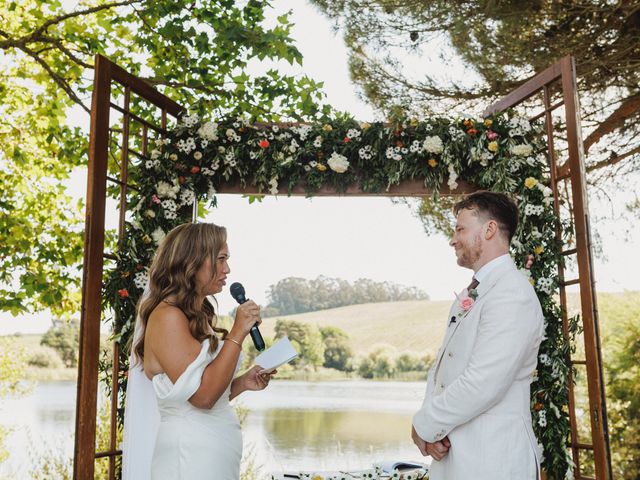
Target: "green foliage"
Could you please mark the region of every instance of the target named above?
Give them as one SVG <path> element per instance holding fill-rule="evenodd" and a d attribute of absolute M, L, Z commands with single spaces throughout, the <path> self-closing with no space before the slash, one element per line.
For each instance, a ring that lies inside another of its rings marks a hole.
<path fill-rule="evenodd" d="M 40 368 L 49 368 L 54 369 L 59 368 L 63 368 L 63 362 L 59 354 L 53 348 L 41 346 L 29 352 L 28 365 Z"/>
<path fill-rule="evenodd" d="M 394 361 L 387 348 L 383 347 L 378 347 L 371 351 L 368 356 L 367 356 L 362 359 L 358 368 L 358 372 L 361 377 L 369 379 L 374 378 L 390 378 L 395 373 L 396 369 Z"/>
<path fill-rule="evenodd" d="M 53 320 L 52 325 L 42 337 L 41 344 L 50 347 L 59 353 L 61 359 L 67 367 L 76 367 L 78 363 L 79 347 L 79 321 L 75 320 L 65 321 L 67 320 Z"/>
<path fill-rule="evenodd" d="M 20 395 L 28 391 L 24 381 L 24 376 L 27 363 L 27 353 L 24 348 L 18 345 L 15 339 L 10 337 L 0 337 L 0 399 L 8 395 Z M 0 425 L 0 465 L 9 457 L 9 451 L 5 445 L 5 441 L 11 431 Z"/>
<path fill-rule="evenodd" d="M 603 345 L 603 352 L 607 381 L 606 390 L 608 403 L 607 407 L 614 477 L 626 480 L 640 480 L 640 296 L 628 293 L 602 302 L 600 308 L 605 321 Z"/>
<path fill-rule="evenodd" d="M 325 348 L 319 328 L 315 325 L 311 324 L 305 324 L 291 320 L 277 320 L 275 328 L 275 340 L 286 335 L 290 340 L 299 353 L 299 357 L 294 362 L 294 364 L 305 365 L 313 367 L 320 367 L 324 362 L 324 352 Z"/>
<path fill-rule="evenodd" d="M 128 71 L 145 76 L 147 81 L 181 104 L 198 110 L 236 116 L 242 114 L 258 120 L 276 120 L 283 118 L 302 120 L 324 115 L 329 109 L 318 106 L 322 96 L 320 85 L 308 78 L 281 75 L 275 67 L 262 74 L 250 74 L 249 64 L 258 61 L 301 63 L 301 56 L 290 38 L 291 24 L 287 13 L 273 22 L 267 20 L 268 2 L 249 0 L 239 3 L 222 0 L 159 2 L 141 0 L 68 2 L 31 0 L 0 0 L 0 57 L 3 67 L 0 71 L 0 192 L 0 310 L 16 314 L 50 308 L 57 317 L 69 317 L 79 310 L 79 266 L 82 254 L 83 206 L 70 200 L 64 183 L 72 170 L 87 164 L 88 133 L 75 125 L 88 125 L 95 53 L 114 59 Z"/>
<path fill-rule="evenodd" d="M 395 369 L 399 372 L 423 372 L 426 374 L 433 362 L 433 358 L 429 354 L 421 356 L 408 353 L 401 353 L 395 360 Z"/>
<path fill-rule="evenodd" d="M 323 366 L 327 368 L 331 368 L 343 371 L 351 371 L 353 367 L 352 362 L 353 353 L 349 343 L 349 337 L 345 332 L 337 327 L 321 327 L 320 331 L 325 348 L 324 353 L 324 361 Z"/>
<path fill-rule="evenodd" d="M 270 316 L 279 315 L 287 315 L 312 311 L 323 310 L 350 305 L 370 303 L 424 299 L 429 299 L 427 294 L 415 287 L 408 287 L 388 282 L 378 282 L 368 279 L 360 279 L 353 283 L 340 279 L 321 276 L 313 280 L 294 277 L 286 278 L 269 287 L 269 303 L 266 308 Z"/>
<path fill-rule="evenodd" d="M 400 106 L 422 116 L 424 112 L 440 114 L 450 111 L 479 111 L 497 99 L 510 93 L 526 79 L 543 70 L 566 55 L 574 55 L 576 61 L 582 113 L 588 170 L 608 167 L 605 174 L 594 176 L 592 180 L 599 181 L 615 176 L 619 182 L 628 182 L 624 174 L 638 169 L 640 120 L 640 51 L 637 47 L 640 36 L 640 12 L 637 1 L 613 2 L 588 0 L 575 2 L 506 0 L 502 1 L 472 0 L 452 3 L 446 0 L 419 2 L 408 0 L 343 0 L 337 1 L 313 0 L 342 31 L 349 51 L 349 65 L 352 78 L 360 87 L 365 97 L 376 107 L 390 115 Z"/>

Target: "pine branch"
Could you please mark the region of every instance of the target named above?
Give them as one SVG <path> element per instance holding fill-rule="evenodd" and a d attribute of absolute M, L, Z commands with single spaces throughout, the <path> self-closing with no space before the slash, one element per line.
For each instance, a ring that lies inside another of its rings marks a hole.
<path fill-rule="evenodd" d="M 589 150 L 591 146 L 599 141 L 604 136 L 620 128 L 626 120 L 640 114 L 640 92 L 630 97 L 626 98 L 624 102 L 606 119 L 602 121 L 596 129 L 588 135 L 588 136 L 584 141 L 585 154 Z"/>

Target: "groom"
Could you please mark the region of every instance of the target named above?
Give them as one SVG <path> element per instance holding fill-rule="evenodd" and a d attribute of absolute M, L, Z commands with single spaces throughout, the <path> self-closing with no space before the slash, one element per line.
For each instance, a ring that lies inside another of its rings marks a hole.
<path fill-rule="evenodd" d="M 530 385 L 537 362 L 538 350 L 543 333 L 543 316 L 540 304 L 528 279 L 519 272 L 509 254 L 509 246 L 518 223 L 518 209 L 514 202 L 504 194 L 482 191 L 470 195 L 455 205 L 456 225 L 450 245 L 454 247 L 459 265 L 473 270 L 474 275 L 470 286 L 459 294 L 447 318 L 448 328 L 435 362 L 428 375 L 425 398 L 422 406 L 413 418 L 412 438 L 422 454 L 433 456 L 429 480 L 534 480 L 539 478 L 539 463 L 537 441 L 533 433 L 530 409 Z"/>

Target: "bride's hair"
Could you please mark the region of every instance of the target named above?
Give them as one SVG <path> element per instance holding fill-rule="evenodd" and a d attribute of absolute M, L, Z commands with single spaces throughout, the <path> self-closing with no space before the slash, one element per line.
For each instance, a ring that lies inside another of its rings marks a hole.
<path fill-rule="evenodd" d="M 147 324 L 152 311 L 163 301 L 180 309 L 187 318 L 190 331 L 193 337 L 200 342 L 210 337 L 210 350 L 214 352 L 218 345 L 218 338 L 210 333 L 210 327 L 214 332 L 221 333 L 224 340 L 229 331 L 216 327 L 216 316 L 214 308 L 209 299 L 200 300 L 197 294 L 196 274 L 207 259 L 211 259 L 212 275 L 216 275 L 216 260 L 220 250 L 226 242 L 227 234 L 225 228 L 209 223 L 186 223 L 173 228 L 161 242 L 155 254 L 149 272 L 149 284 L 147 290 L 138 303 L 137 308 L 137 321 L 142 322 L 143 334 L 133 346 L 134 354 L 140 359 L 144 359 L 144 342 Z"/>

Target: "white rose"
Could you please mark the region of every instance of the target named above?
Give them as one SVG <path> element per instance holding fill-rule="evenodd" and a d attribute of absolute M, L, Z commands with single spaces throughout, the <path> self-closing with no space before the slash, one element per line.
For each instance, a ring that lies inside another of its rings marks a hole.
<path fill-rule="evenodd" d="M 519 144 L 521 145 L 517 145 L 513 146 L 511 150 L 514 155 L 526 157 L 532 154 L 533 149 L 530 145 L 526 144 Z"/>
<path fill-rule="evenodd" d="M 334 152 L 329 159 L 328 162 L 329 167 L 334 171 L 338 173 L 343 173 L 349 168 L 349 163 L 346 157 L 335 152 Z"/>
<path fill-rule="evenodd" d="M 165 236 L 166 235 L 164 231 L 159 227 L 153 231 L 151 235 L 156 245 L 160 243 L 160 242 Z"/>
<path fill-rule="evenodd" d="M 423 149 L 430 153 L 438 154 L 443 152 L 444 148 L 442 140 L 437 136 L 428 136 L 424 141 L 423 145 Z"/>

